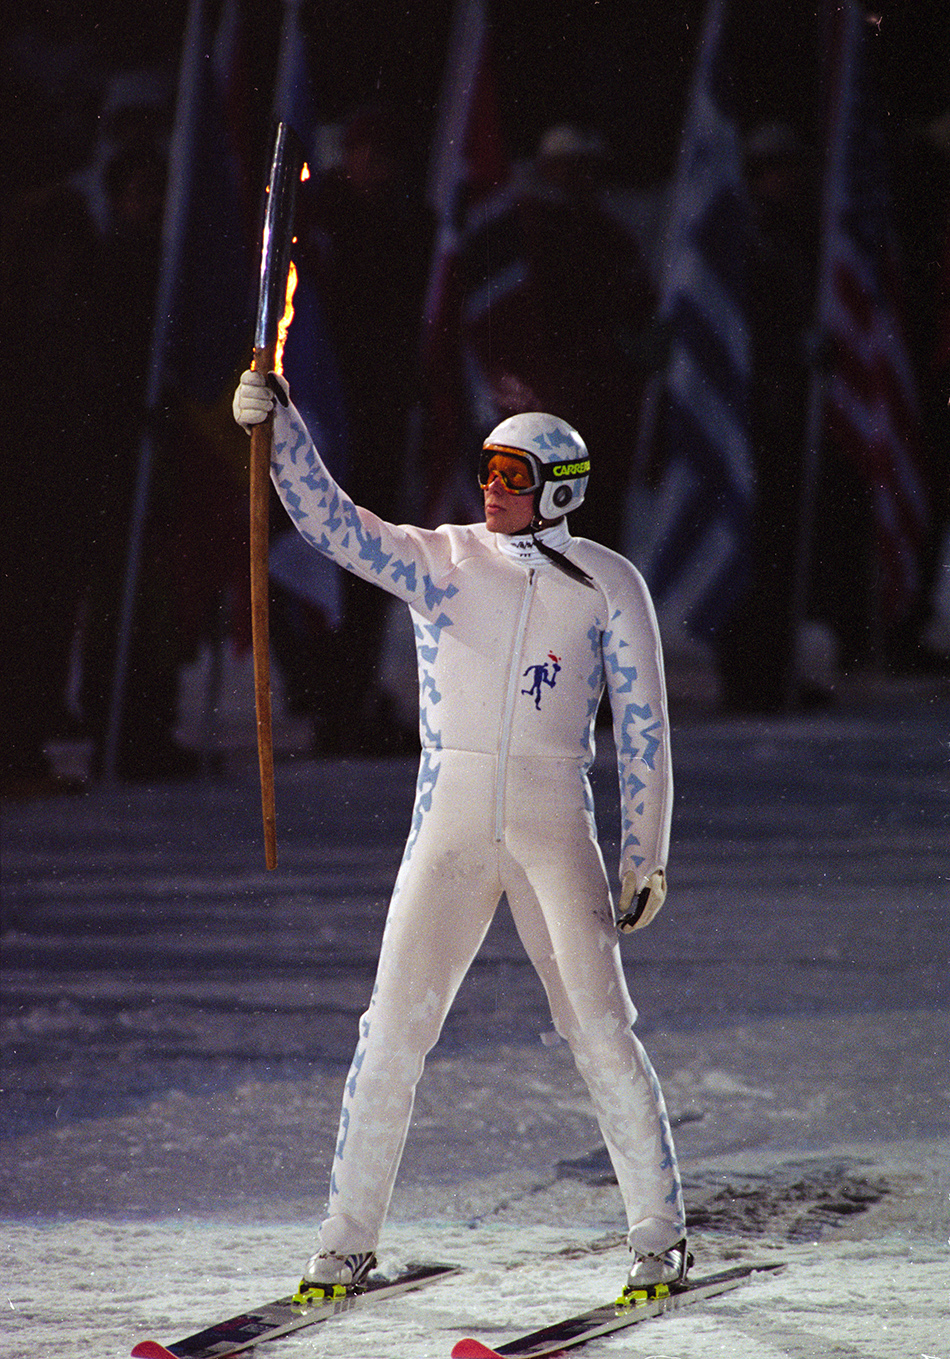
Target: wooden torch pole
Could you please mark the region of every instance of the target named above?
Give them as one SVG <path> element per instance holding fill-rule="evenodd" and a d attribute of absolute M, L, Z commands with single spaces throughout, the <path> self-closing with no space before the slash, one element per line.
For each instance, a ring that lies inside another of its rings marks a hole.
<path fill-rule="evenodd" d="M 273 415 L 252 429 L 250 457 L 250 574 L 256 715 L 266 864 L 269 870 L 277 864 L 269 637 L 268 579 L 270 469 L 273 435 Z M 266 374 L 276 367 L 279 323 L 285 312 L 296 187 L 304 165 L 302 144 L 289 126 L 281 122 L 276 128 L 265 205 L 257 318 L 255 327 L 253 368 Z"/>
<path fill-rule="evenodd" d="M 252 429 L 250 444 L 250 585 L 256 721 L 266 865 L 270 871 L 277 867 L 276 821 L 270 667 L 269 620 L 269 574 L 268 569 L 269 535 L 270 468 L 273 432 L 273 414 Z M 254 348 L 253 368 L 266 374 L 274 368 L 275 346 L 270 344 L 263 348 Z"/>

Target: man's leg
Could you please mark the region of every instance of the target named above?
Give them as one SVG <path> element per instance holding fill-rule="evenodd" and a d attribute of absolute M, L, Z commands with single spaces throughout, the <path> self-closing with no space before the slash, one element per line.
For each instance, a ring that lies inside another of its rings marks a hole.
<path fill-rule="evenodd" d="M 383 938 L 373 997 L 361 1020 L 359 1042 L 345 1086 L 338 1139 L 332 1168 L 328 1216 L 320 1228 L 320 1247 L 342 1254 L 375 1248 L 388 1208 L 412 1113 L 415 1088 L 422 1073 L 425 1057 L 437 1040 L 451 1003 L 486 933 L 500 895 L 494 849 L 477 824 L 478 770 L 469 779 L 453 780 L 443 766 L 429 808 L 422 816 L 417 805 L 413 830 L 393 896 Z"/>
<path fill-rule="evenodd" d="M 578 843 L 555 866 L 545 854 L 525 871 L 519 888 L 516 871 L 504 884 L 520 937 L 544 985 L 557 1031 L 569 1043 L 576 1063 L 588 1087 L 626 1207 L 632 1248 L 639 1252 L 661 1252 L 686 1235 L 681 1185 L 669 1123 L 661 1088 L 644 1049 L 631 1028 L 637 1016 L 623 975 L 607 880 L 595 845 Z"/>

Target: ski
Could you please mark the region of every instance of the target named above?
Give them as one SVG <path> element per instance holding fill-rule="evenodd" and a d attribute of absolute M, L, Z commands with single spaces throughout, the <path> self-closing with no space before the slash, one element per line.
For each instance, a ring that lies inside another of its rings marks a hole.
<path fill-rule="evenodd" d="M 600 1306 L 505 1343 L 494 1350 L 473 1338 L 461 1339 L 452 1350 L 452 1359 L 542 1359 L 583 1344 L 595 1338 L 627 1327 L 656 1316 L 691 1305 L 705 1298 L 734 1289 L 757 1273 L 776 1272 L 784 1268 L 784 1263 L 740 1266 L 679 1285 L 672 1285 L 660 1295 L 626 1303 L 617 1302 Z"/>
<path fill-rule="evenodd" d="M 440 1264 L 410 1265 L 394 1278 L 371 1276 L 357 1292 L 318 1301 L 306 1307 L 294 1303 L 292 1294 L 222 1321 L 185 1338 L 165 1346 L 153 1340 L 143 1340 L 130 1351 L 134 1359 L 224 1359 L 250 1349 L 262 1342 L 273 1340 L 300 1329 L 326 1321 L 345 1313 L 442 1280 L 458 1273 L 458 1266 Z"/>

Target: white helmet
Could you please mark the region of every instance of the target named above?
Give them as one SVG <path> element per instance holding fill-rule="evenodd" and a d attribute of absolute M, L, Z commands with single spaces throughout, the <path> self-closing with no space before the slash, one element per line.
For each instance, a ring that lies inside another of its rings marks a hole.
<path fill-rule="evenodd" d="M 540 490 L 535 511 L 541 519 L 552 520 L 578 508 L 584 498 L 590 467 L 589 455 L 584 441 L 573 427 L 558 417 L 541 413 L 523 413 L 506 418 L 490 433 L 483 446 L 483 450 L 507 451 L 526 457 L 535 474 L 535 489 Z"/>

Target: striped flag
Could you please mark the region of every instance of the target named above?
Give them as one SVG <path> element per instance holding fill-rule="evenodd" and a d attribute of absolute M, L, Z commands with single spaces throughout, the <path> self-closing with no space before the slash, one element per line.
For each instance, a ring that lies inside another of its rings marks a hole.
<path fill-rule="evenodd" d="M 854 0 L 836 0 L 830 6 L 832 83 L 827 138 L 828 151 L 823 198 L 822 254 L 817 329 L 829 344 L 829 367 L 825 377 L 824 433 L 828 445 L 849 459 L 871 491 L 881 575 L 880 603 L 886 619 L 894 622 L 912 603 L 919 585 L 920 558 L 929 517 L 922 468 L 923 435 L 916 388 L 903 330 L 898 256 L 889 217 L 888 169 L 883 120 L 874 89 L 868 21 Z"/>
<path fill-rule="evenodd" d="M 741 599 L 748 585 L 754 482 L 749 426 L 751 347 L 747 317 L 746 250 L 749 228 L 749 206 L 743 179 L 741 138 L 730 96 L 735 72 L 731 72 L 724 0 L 710 0 L 682 141 L 661 274 L 658 318 L 669 336 L 668 360 L 651 393 L 642 438 L 662 473 L 653 546 L 647 552 L 645 570 L 662 623 L 701 640 L 710 641 Z"/>

